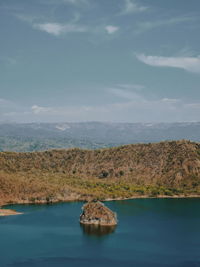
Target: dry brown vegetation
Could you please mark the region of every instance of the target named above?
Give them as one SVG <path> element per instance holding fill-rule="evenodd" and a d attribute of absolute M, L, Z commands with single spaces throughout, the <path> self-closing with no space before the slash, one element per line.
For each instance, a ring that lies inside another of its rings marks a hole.
<path fill-rule="evenodd" d="M 183 194 L 188 195 L 200 193 L 200 144 L 183 140 L 179 141 L 164 142 L 152 144 L 143 144 L 129 145 L 113 148 L 97 150 L 89 150 L 73 149 L 26 153 L 4 152 L 0 152 L 0 202 L 46 202 L 94 198 L 98 199 L 113 198 L 123 198 L 144 195 L 152 196 L 165 195 L 169 196 Z"/>

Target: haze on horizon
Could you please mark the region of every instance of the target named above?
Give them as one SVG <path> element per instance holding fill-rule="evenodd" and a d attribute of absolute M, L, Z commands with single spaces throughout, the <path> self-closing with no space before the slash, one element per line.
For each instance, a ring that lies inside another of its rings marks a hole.
<path fill-rule="evenodd" d="M 200 50 L 199 46 L 200 40 L 199 30 L 200 26 L 200 0 L 194 0 L 84 0 L 17 0 L 0 0 L 0 42 L 1 46 L 0 55 L 0 122 L 65 122 L 94 121 L 133 122 L 168 122 L 199 121 L 200 113 Z"/>

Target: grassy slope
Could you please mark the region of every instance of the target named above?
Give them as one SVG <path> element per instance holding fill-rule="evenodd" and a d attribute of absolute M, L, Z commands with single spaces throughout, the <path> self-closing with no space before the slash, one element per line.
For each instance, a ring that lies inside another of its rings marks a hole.
<path fill-rule="evenodd" d="M 171 142 L 164 142 L 153 144 L 144 144 L 130 145 L 107 149 L 95 150 L 88 150 L 74 149 L 27 153 L 0 152 L 0 198 L 1 202 L 41 202 L 94 198 L 100 199 L 138 196 L 147 195 L 151 196 L 184 194 L 188 195 L 195 194 L 200 194 L 200 144 L 187 141 L 176 141 Z"/>

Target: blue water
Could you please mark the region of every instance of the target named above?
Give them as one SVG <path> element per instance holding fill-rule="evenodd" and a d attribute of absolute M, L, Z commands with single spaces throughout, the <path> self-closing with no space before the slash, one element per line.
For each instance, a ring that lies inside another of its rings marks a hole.
<path fill-rule="evenodd" d="M 85 229 L 80 226 L 78 221 L 81 210 L 82 203 L 78 202 L 49 205 L 14 205 L 6 207 L 15 209 L 25 213 L 21 215 L 6 217 L 0 217 L 0 266 L 21 267 L 58 267 L 63 266 L 75 267 L 79 266 L 84 267 L 129 267 L 174 266 L 187 267 L 200 266 L 200 199 L 136 199 L 125 201 L 115 201 L 106 203 L 112 210 L 116 211 L 118 215 L 119 223 L 115 229 Z"/>

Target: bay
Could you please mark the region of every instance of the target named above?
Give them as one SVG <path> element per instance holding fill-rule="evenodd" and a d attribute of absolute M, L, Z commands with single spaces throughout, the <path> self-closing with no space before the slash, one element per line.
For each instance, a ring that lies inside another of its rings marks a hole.
<path fill-rule="evenodd" d="M 102 229 L 86 228 L 82 227 L 79 223 L 79 217 L 83 203 L 79 202 L 62 203 L 49 205 L 11 205 L 6 207 L 25 213 L 21 215 L 5 217 L 0 217 L 0 267 L 8 267 L 6 266 L 14 267 L 58 267 L 62 266 L 79 267 L 97 267 L 102 266 L 106 267 L 131 266 L 175 266 L 181 267 L 188 266 L 200 266 L 200 199 L 134 199 L 132 200 L 116 201 L 106 202 L 107 206 L 117 213 L 119 222 L 115 229 L 101 228 Z"/>

